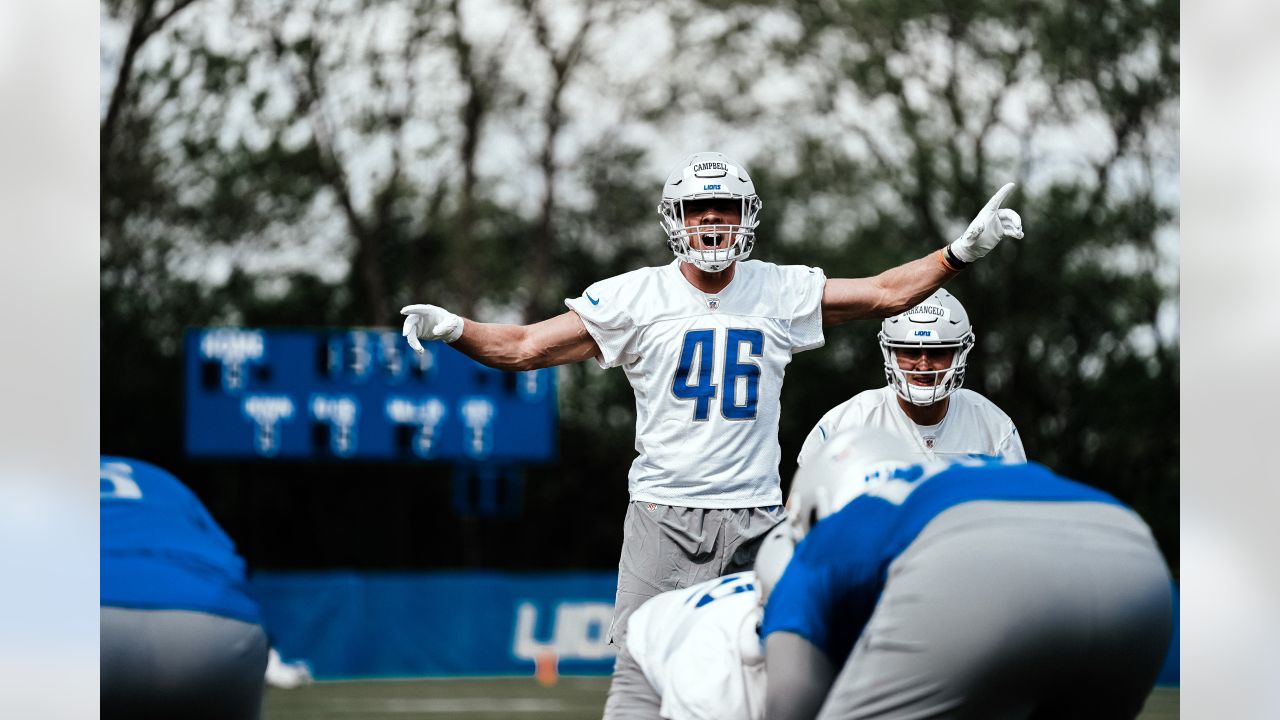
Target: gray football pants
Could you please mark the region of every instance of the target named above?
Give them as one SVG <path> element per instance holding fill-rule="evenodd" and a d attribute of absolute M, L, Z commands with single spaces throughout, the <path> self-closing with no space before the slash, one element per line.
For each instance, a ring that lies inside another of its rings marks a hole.
<path fill-rule="evenodd" d="M 102 607 L 100 617 L 100 705 L 102 718 L 255 719 L 259 717 L 268 653 L 268 639 L 260 626 L 216 615 L 190 611 L 164 610 L 142 610 Z"/>
<path fill-rule="evenodd" d="M 890 566 L 885 589 L 871 619 L 828 694 L 818 718 L 1132 718 L 1139 712 L 1157 677 L 1172 631 L 1172 593 L 1169 572 L 1145 524 L 1127 509 L 1095 503 L 972 502 L 942 512 Z"/>
<path fill-rule="evenodd" d="M 626 620 L 644 601 L 663 592 L 683 588 L 723 575 L 750 569 L 754 566 L 756 551 L 767 532 L 785 516 L 781 506 L 734 509 L 710 509 L 678 507 L 632 500 L 626 513 L 614 614 L 609 633 L 611 643 L 620 647 L 626 631 Z"/>
<path fill-rule="evenodd" d="M 649 682 L 642 669 L 624 644 L 617 657 L 603 715 L 603 720 L 660 720 L 661 698 Z"/>

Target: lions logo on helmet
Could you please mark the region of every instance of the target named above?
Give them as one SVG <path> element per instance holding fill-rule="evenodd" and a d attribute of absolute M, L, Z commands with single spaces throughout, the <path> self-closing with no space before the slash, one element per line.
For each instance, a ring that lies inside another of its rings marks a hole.
<path fill-rule="evenodd" d="M 945 290 L 940 289 L 923 302 L 904 313 L 885 319 L 878 337 L 883 357 L 887 382 L 903 400 L 918 406 L 927 406 L 939 402 L 963 386 L 967 356 L 976 340 L 967 313 L 958 300 Z M 901 349 L 918 350 L 922 348 L 950 348 L 955 350 L 950 367 L 941 370 L 905 371 L 897 365 L 896 352 Z M 914 384 L 908 381 L 909 376 L 922 376 L 931 382 L 927 384 Z"/>
<path fill-rule="evenodd" d="M 660 223 L 667 235 L 669 246 L 677 258 L 707 272 L 719 272 L 734 262 L 748 258 L 754 244 L 762 203 L 746 170 L 720 153 L 702 152 L 690 156 L 684 163 L 670 174 L 664 186 L 662 200 L 659 205 Z M 736 199 L 741 206 L 740 224 L 685 226 L 685 202 L 705 199 Z M 716 237 L 727 234 L 732 240 L 723 247 L 696 250 L 691 247 L 690 240 L 693 236 Z"/>

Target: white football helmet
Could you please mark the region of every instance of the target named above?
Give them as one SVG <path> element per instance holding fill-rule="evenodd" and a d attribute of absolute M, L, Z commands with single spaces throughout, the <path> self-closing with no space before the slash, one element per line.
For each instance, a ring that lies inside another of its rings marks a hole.
<path fill-rule="evenodd" d="M 928 299 L 904 313 L 885 319 L 878 337 L 883 356 L 886 379 L 897 395 L 913 405 L 928 406 L 943 400 L 964 384 L 967 356 L 974 344 L 975 338 L 967 313 L 958 300 L 944 289 L 940 289 Z M 935 371 L 905 371 L 899 368 L 895 354 L 898 348 L 918 350 L 922 348 L 954 348 L 954 354 L 949 368 Z M 931 385 L 911 384 L 908 375 L 924 376 L 933 380 Z"/>
<path fill-rule="evenodd" d="M 719 272 L 735 261 L 746 259 L 753 248 L 762 203 L 746 170 L 720 153 L 700 152 L 692 155 L 670 174 L 664 186 L 662 200 L 658 207 L 661 225 L 667 234 L 669 246 L 677 258 L 707 272 Z M 685 226 L 685 202 L 705 199 L 731 199 L 739 201 L 741 208 L 740 224 Z M 703 245 L 712 244 L 713 249 L 693 250 L 689 238 L 699 235 L 704 238 Z"/>
<path fill-rule="evenodd" d="M 762 607 L 766 604 L 769 595 L 781 577 L 792 557 L 796 541 L 786 520 L 783 520 L 767 533 L 757 552 L 754 568 L 758 586 L 759 603 Z"/>
<path fill-rule="evenodd" d="M 798 543 L 819 521 L 843 508 L 847 503 L 866 492 L 869 483 L 891 475 L 893 469 L 912 464 L 914 448 L 907 440 L 887 431 L 873 428 L 858 428 L 838 433 L 821 446 L 815 457 L 799 468 L 794 477 L 786 505 L 789 526 L 793 540 Z"/>

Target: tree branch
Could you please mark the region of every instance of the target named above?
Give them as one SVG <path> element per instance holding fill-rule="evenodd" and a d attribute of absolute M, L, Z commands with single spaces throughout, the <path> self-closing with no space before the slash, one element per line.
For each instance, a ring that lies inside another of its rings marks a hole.
<path fill-rule="evenodd" d="M 105 159 L 114 145 L 120 114 L 126 99 L 132 90 L 133 68 L 137 57 L 146 42 L 183 11 L 197 0 L 176 0 L 168 11 L 157 17 L 151 15 L 155 9 L 155 0 L 142 0 L 132 22 L 124 53 L 104 118 L 100 126 L 100 153 Z"/>

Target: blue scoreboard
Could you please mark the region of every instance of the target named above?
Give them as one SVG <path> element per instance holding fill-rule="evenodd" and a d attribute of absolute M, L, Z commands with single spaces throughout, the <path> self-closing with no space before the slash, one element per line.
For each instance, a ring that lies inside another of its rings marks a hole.
<path fill-rule="evenodd" d="M 482 463 L 520 463 L 553 461 L 556 448 L 557 395 L 554 369 L 509 373 L 485 367 L 440 342 L 424 343 L 426 352 L 419 357 L 397 332 L 384 330 L 268 330 L 244 328 L 205 328 L 188 330 L 185 337 L 185 444 L 188 455 L 200 457 L 311 460 L 315 459 L 401 461 L 417 459 Z"/>

